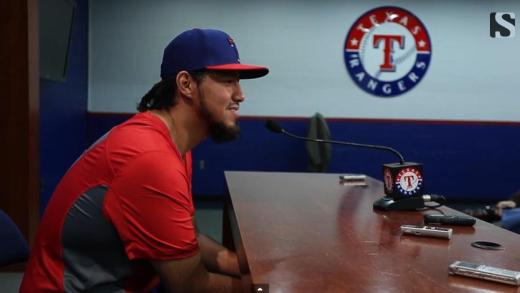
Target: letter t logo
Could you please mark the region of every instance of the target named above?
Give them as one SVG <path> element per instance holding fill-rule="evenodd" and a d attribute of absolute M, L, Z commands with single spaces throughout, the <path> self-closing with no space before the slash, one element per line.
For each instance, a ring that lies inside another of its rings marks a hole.
<path fill-rule="evenodd" d="M 383 42 L 383 47 L 384 57 L 383 64 L 380 65 L 380 70 L 388 72 L 391 71 L 395 71 L 395 64 L 392 63 L 393 42 L 398 42 L 399 47 L 402 49 L 404 48 L 404 36 L 398 35 L 374 35 L 373 44 L 374 48 L 378 48 L 382 40 Z"/>

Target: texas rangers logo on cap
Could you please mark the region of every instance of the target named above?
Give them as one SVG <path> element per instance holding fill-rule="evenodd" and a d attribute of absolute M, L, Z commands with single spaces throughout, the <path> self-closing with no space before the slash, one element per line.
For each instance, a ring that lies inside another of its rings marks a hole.
<path fill-rule="evenodd" d="M 427 30 L 421 21 L 410 12 L 398 7 L 379 7 L 365 13 L 352 25 L 345 41 L 344 52 L 345 65 L 353 81 L 362 89 L 370 94 L 381 97 L 393 97 L 403 94 L 416 86 L 423 78 L 428 68 L 431 57 L 431 42 Z"/>
<path fill-rule="evenodd" d="M 397 175 L 395 184 L 397 188 L 401 194 L 409 196 L 414 195 L 421 189 L 423 179 L 421 174 L 419 170 L 414 168 L 408 167 L 410 168 L 405 168 L 400 171 Z"/>

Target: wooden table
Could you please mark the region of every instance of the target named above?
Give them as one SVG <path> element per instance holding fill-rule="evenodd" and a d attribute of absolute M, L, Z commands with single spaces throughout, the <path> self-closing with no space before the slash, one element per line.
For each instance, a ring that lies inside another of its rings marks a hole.
<path fill-rule="evenodd" d="M 245 172 L 225 172 L 229 193 L 228 210 L 232 237 L 240 262 L 244 291 L 250 291 L 253 285 L 268 284 L 270 292 L 486 292 L 518 292 L 515 286 L 457 276 L 449 276 L 447 267 L 457 259 L 520 271 L 520 236 L 478 219 L 474 227 L 453 227 L 452 240 L 401 235 L 400 224 L 423 224 L 423 213 L 461 214 L 445 206 L 436 210 L 404 212 L 382 212 L 373 210 L 372 203 L 382 196 L 383 187 L 380 181 L 368 177 L 368 187 L 352 187 L 341 185 L 337 174 Z M 469 244 L 478 240 L 498 242 L 503 245 L 503 250 L 494 251 L 475 248 Z"/>

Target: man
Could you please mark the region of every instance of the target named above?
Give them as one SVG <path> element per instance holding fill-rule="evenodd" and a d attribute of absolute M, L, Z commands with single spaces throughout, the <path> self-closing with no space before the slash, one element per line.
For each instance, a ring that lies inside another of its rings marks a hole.
<path fill-rule="evenodd" d="M 239 134 L 237 122 L 239 106 L 245 98 L 239 83 L 239 79 L 260 77 L 269 73 L 266 67 L 240 64 L 237 48 L 232 38 L 222 31 L 206 29 L 193 29 L 180 34 L 165 48 L 161 69 L 161 80 L 142 99 L 138 107 L 140 112 L 127 121 L 115 127 L 84 153 L 65 175 L 57 187 L 46 209 L 21 287 L 22 292 L 64 291 L 69 292 L 147 292 L 157 285 L 159 278 L 164 287 L 173 292 L 223 292 L 238 291 L 239 270 L 236 254 L 197 232 L 193 221 L 194 213 L 191 190 L 191 149 L 209 136 L 218 142 L 231 140 Z"/>
<path fill-rule="evenodd" d="M 496 205 L 495 208 L 495 212 L 498 216 L 502 216 L 504 208 L 505 209 L 511 209 L 516 208 L 519 206 L 520 202 L 520 190 L 519 190 L 508 200 L 499 201 Z"/>
<path fill-rule="evenodd" d="M 520 190 L 511 196 L 511 198 L 507 200 L 503 200 L 498 202 L 494 205 L 487 205 L 483 208 L 473 209 L 464 209 L 463 212 L 480 219 L 489 222 L 491 222 L 503 228 L 520 234 L 520 208 L 518 208 L 520 205 Z"/>

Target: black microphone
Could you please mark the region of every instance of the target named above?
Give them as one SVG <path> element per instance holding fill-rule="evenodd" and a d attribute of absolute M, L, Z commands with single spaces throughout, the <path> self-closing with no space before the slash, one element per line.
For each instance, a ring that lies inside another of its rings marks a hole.
<path fill-rule="evenodd" d="M 373 203 L 373 208 L 381 210 L 416 210 L 426 207 L 424 204 L 427 199 L 423 198 L 423 192 L 424 186 L 422 172 L 422 164 L 411 162 L 405 162 L 404 158 L 398 151 L 393 148 L 386 146 L 366 144 L 342 141 L 315 139 L 299 136 L 288 132 L 272 120 L 267 120 L 265 124 L 266 128 L 275 133 L 281 133 L 290 137 L 297 139 L 319 143 L 325 143 L 375 149 L 389 151 L 399 158 L 400 163 L 383 164 L 384 191 L 386 195 L 380 199 Z M 428 200 L 436 200 L 432 198 Z"/>
<path fill-rule="evenodd" d="M 384 150 L 389 151 L 399 157 L 400 164 L 404 164 L 405 161 L 402 155 L 396 150 L 390 147 L 378 145 L 365 144 L 349 142 L 341 141 L 329 140 L 315 139 L 299 136 L 288 132 L 275 122 L 272 120 L 267 120 L 265 124 L 266 128 L 273 132 L 277 133 L 281 133 L 293 138 L 320 143 L 327 143 L 332 144 L 345 145 L 357 147 L 364 147 L 368 148 Z"/>
<path fill-rule="evenodd" d="M 283 133 L 284 131 L 277 123 L 270 119 L 266 121 L 265 126 L 267 128 L 271 131 L 277 133 Z"/>

